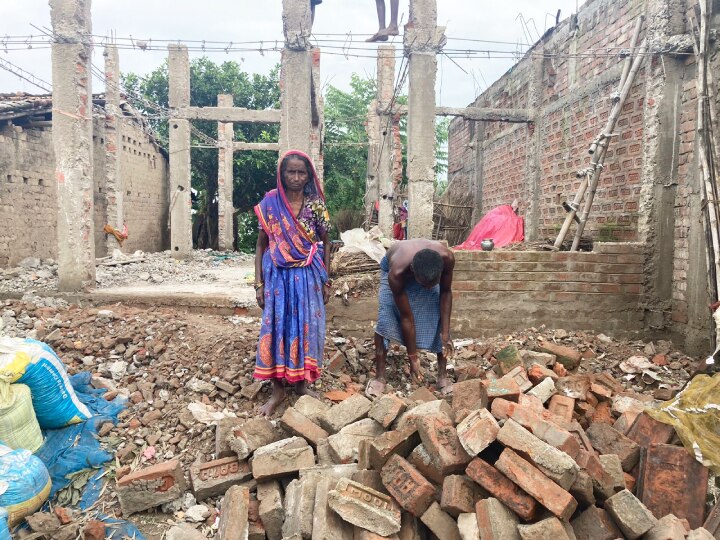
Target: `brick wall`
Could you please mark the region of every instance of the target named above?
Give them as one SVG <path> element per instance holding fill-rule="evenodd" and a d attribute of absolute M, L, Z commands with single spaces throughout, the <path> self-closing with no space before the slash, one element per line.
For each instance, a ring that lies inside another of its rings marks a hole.
<path fill-rule="evenodd" d="M 47 259 L 57 257 L 57 204 L 52 137 L 51 129 L 24 129 L 18 126 L 8 125 L 0 129 L 0 267 L 15 265 L 24 258 L 31 256 Z M 124 143 L 121 165 L 125 188 L 125 220 L 131 234 L 123 248 L 123 252 L 130 253 L 136 250 L 151 252 L 168 249 L 168 210 L 169 206 L 167 160 L 157 147 L 132 119 L 126 118 L 122 123 L 122 132 L 128 142 Z M 104 140 L 102 120 L 96 119 L 94 125 L 95 239 L 97 257 L 106 255 L 104 235 L 101 228 L 106 224 L 104 170 Z"/>

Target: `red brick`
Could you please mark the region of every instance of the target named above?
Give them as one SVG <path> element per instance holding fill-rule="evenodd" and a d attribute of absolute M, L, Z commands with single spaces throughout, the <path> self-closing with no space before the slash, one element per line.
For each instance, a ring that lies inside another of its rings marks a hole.
<path fill-rule="evenodd" d="M 463 448 L 458 438 L 453 422 L 445 414 L 432 414 L 419 418 L 416 422 L 422 443 L 443 475 L 462 470 L 472 459 Z"/>
<path fill-rule="evenodd" d="M 501 378 L 502 379 L 482 381 L 486 386 L 489 403 L 490 402 L 497 398 L 502 398 L 516 402 L 520 393 L 521 393 L 520 388 L 514 380 Z"/>
<path fill-rule="evenodd" d="M 622 533 L 612 519 L 605 510 L 591 506 L 570 522 L 571 523 L 577 540 L 614 540 L 618 538 L 622 538 Z"/>
<path fill-rule="evenodd" d="M 681 519 L 687 519 L 692 529 L 703 526 L 704 508 L 708 477 L 708 469 L 698 462 L 684 447 L 661 444 L 649 446 L 643 456 L 640 465 L 640 475 L 637 487 L 637 496 L 658 519 L 670 513 Z"/>
<path fill-rule="evenodd" d="M 500 428 L 497 422 L 490 412 L 485 409 L 480 409 L 471 412 L 457 427 L 457 433 L 461 444 L 468 454 L 473 456 L 477 455 L 488 447 L 495 439 Z"/>
<path fill-rule="evenodd" d="M 453 390 L 452 407 L 455 413 L 456 421 L 460 422 L 469 411 L 487 407 L 488 401 L 487 391 L 484 385 L 480 379 L 471 379 L 466 381 L 453 384 Z"/>
<path fill-rule="evenodd" d="M 122 510 L 125 516 L 172 501 L 182 496 L 186 487 L 183 471 L 180 463 L 177 459 L 147 467 L 124 476 L 117 482 L 116 489 Z"/>
<path fill-rule="evenodd" d="M 483 540 L 498 540 L 513 539 L 517 538 L 518 517 L 506 506 L 499 500 L 495 498 L 487 498 L 478 501 L 475 508 L 480 537 Z"/>
<path fill-rule="evenodd" d="M 595 494 L 599 499 L 604 500 L 614 494 L 614 482 L 611 476 L 605 470 L 595 453 L 581 450 L 575 459 L 576 463 L 589 474 L 593 481 L 594 490 Z"/>
<path fill-rule="evenodd" d="M 319 442 L 329 437 L 329 433 L 293 408 L 289 407 L 285 412 L 281 418 L 280 423 L 282 427 L 292 434 L 305 438 L 313 447 L 317 447 Z"/>
<path fill-rule="evenodd" d="M 250 479 L 252 475 L 249 464 L 245 460 L 240 460 L 236 457 L 230 457 L 203 463 L 194 463 L 189 470 L 194 494 L 198 502 L 210 497 L 223 495 L 231 486 Z"/>
<path fill-rule="evenodd" d="M 654 419 L 646 413 L 640 413 L 630 427 L 626 434 L 627 437 L 635 442 L 641 447 L 646 448 L 653 444 L 669 444 L 675 434 L 674 426 L 665 424 Z"/>
<path fill-rule="evenodd" d="M 620 458 L 622 465 L 624 471 L 628 472 L 637 464 L 640 452 L 640 447 L 633 441 L 616 430 L 611 426 L 605 423 L 594 423 L 587 429 L 587 434 L 594 448 L 602 454 L 616 454 Z"/>
<path fill-rule="evenodd" d="M 518 405 L 521 407 L 525 407 L 541 414 L 546 411 L 545 410 L 543 403 L 538 397 L 531 395 L 525 394 L 521 394 L 518 398 Z"/>
<path fill-rule="evenodd" d="M 104 522 L 97 520 L 88 520 L 83 529 L 83 540 L 105 540 L 106 536 L 106 526 Z"/>
<path fill-rule="evenodd" d="M 480 458 L 476 458 L 467 466 L 466 474 L 474 481 L 500 501 L 524 520 L 531 520 L 538 514 L 539 508 L 537 501 L 530 496 L 494 467 Z"/>
<path fill-rule="evenodd" d="M 460 475 L 449 475 L 444 479 L 440 505 L 442 510 L 456 518 L 462 513 L 470 513 L 474 511 L 476 495 L 476 484 L 467 477 Z"/>
<path fill-rule="evenodd" d="M 376 470 L 380 470 L 390 457 L 394 454 L 396 454 L 404 458 L 408 456 L 411 452 L 420 442 L 419 434 L 415 428 L 409 427 L 402 430 L 390 431 L 384 433 L 370 442 L 369 451 L 369 460 L 371 467 Z"/>
<path fill-rule="evenodd" d="M 544 366 L 537 364 L 533 364 L 529 369 L 527 373 L 529 379 L 535 386 L 547 378 L 551 378 L 555 381 L 559 378 L 557 374 L 553 371 Z"/>
<path fill-rule="evenodd" d="M 437 484 L 443 484 L 444 476 L 434 462 L 424 446 L 421 444 L 414 449 L 408 457 L 408 461 L 426 478 Z"/>
<path fill-rule="evenodd" d="M 509 478 L 559 518 L 567 521 L 577 508 L 577 502 L 570 494 L 544 475 L 541 471 L 509 449 L 505 449 L 496 463 L 496 467 Z"/>
<path fill-rule="evenodd" d="M 575 399 L 557 394 L 550 398 L 548 410 L 554 415 L 566 422 L 571 422 L 575 405 Z"/>
<path fill-rule="evenodd" d="M 525 392 L 531 389 L 533 385 L 529 379 L 526 371 L 524 367 L 521 365 L 516 367 L 511 371 L 503 376 L 499 382 L 501 383 L 505 380 L 511 380 L 515 382 L 518 386 L 521 393 Z"/>
<path fill-rule="evenodd" d="M 387 429 L 397 417 L 401 415 L 406 410 L 406 403 L 398 396 L 394 394 L 386 394 L 374 401 L 368 414 L 369 417 L 375 420 Z"/>
<path fill-rule="evenodd" d="M 456 521 L 446 513 L 441 510 L 437 502 L 433 502 L 426 512 L 422 515 L 421 520 L 430 531 L 438 538 L 445 540 L 462 540 L 459 531 Z"/>
<path fill-rule="evenodd" d="M 421 473 L 406 460 L 394 454 L 383 467 L 381 472 L 383 484 L 398 503 L 403 508 L 417 517 L 421 516 L 428 508 L 435 498 L 435 489 L 431 483 L 423 477 Z"/>
<path fill-rule="evenodd" d="M 540 351 L 555 355 L 557 358 L 557 362 L 563 365 L 567 370 L 572 371 L 576 369 L 579 365 L 581 360 L 581 354 L 575 349 L 550 342 L 542 340 L 538 340 L 538 348 Z"/>

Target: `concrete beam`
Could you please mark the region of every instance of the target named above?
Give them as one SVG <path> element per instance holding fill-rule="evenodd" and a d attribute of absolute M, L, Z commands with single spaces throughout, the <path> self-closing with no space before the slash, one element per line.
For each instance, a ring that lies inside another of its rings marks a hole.
<path fill-rule="evenodd" d="M 52 44 L 53 124 L 52 135 L 55 158 L 55 176 L 57 183 L 57 229 L 59 290 L 64 292 L 84 290 L 95 286 L 94 202 L 92 93 L 90 63 L 92 55 L 91 22 L 91 0 L 50 0 L 51 24 L 56 37 Z"/>
<path fill-rule="evenodd" d="M 532 111 L 528 109 L 504 109 L 473 107 L 462 108 L 444 107 L 435 107 L 435 116 L 445 116 L 462 117 L 469 120 L 493 122 L 524 123 L 529 123 L 534 121 L 534 115 Z M 403 115 L 407 115 L 408 111 L 408 106 L 404 105 L 397 105 L 393 107 L 393 113 Z M 385 113 L 382 109 L 378 107 L 378 114 Z"/>
<path fill-rule="evenodd" d="M 280 147 L 279 143 L 264 143 L 242 142 L 233 142 L 233 150 L 236 151 L 279 151 Z"/>
<path fill-rule="evenodd" d="M 125 192 L 123 178 L 121 172 L 121 153 L 122 148 L 121 133 L 121 119 L 123 114 L 120 108 L 120 79 L 119 54 L 116 45 L 106 46 L 104 53 L 105 67 L 106 91 L 104 136 L 105 140 L 105 185 L 106 217 L 107 223 L 117 229 L 121 230 L 124 222 L 124 196 Z M 114 235 L 107 235 L 105 254 L 112 254 L 114 249 L 121 249 Z"/>
<path fill-rule="evenodd" d="M 228 122 L 218 122 L 218 140 L 219 146 L 218 155 L 218 246 L 220 251 L 229 251 L 233 249 L 234 220 L 233 190 L 233 159 L 234 147 L 233 143 L 234 133 L 233 124 Z M 224 108 L 231 108 L 233 104 L 233 96 L 228 94 L 219 94 L 218 99 L 218 106 Z"/>
<path fill-rule="evenodd" d="M 186 119 L 173 117 L 169 121 L 169 149 L 170 195 L 171 253 L 175 259 L 188 259 L 192 253 L 191 182 L 190 121 Z M 169 77 L 169 104 L 171 108 L 178 109 L 188 108 L 190 100 L 190 78 L 189 57 L 187 47 L 183 45 L 169 45 L 168 73 Z"/>
<path fill-rule="evenodd" d="M 243 108 L 227 107 L 219 106 L 217 107 L 184 107 L 171 110 L 171 114 L 173 118 L 188 120 L 198 120 L 239 123 L 279 123 L 281 118 L 281 111 L 278 109 L 254 110 Z"/>

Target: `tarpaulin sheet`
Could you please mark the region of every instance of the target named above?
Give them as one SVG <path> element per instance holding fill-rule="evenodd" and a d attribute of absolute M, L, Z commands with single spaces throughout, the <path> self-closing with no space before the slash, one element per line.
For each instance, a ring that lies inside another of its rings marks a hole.
<path fill-rule="evenodd" d="M 487 239 L 492 239 L 496 248 L 500 248 L 516 242 L 521 242 L 524 238 L 524 218 L 517 215 L 511 205 L 504 205 L 496 208 L 487 213 L 478 223 L 471 232 L 466 241 L 454 248 L 457 250 L 481 250 L 481 241 Z"/>

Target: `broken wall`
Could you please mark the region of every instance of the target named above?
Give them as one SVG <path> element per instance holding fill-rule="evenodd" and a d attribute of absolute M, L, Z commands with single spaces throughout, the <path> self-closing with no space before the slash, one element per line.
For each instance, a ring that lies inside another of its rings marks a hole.
<path fill-rule="evenodd" d="M 57 201 L 52 134 L 51 129 L 27 129 L 9 124 L 0 129 L 0 267 L 12 266 L 29 256 L 45 259 L 57 258 Z M 129 239 L 124 243 L 123 252 L 130 253 L 136 250 L 155 252 L 168 248 L 168 211 L 169 205 L 167 160 L 158 147 L 134 121 L 125 117 L 122 126 L 123 149 L 122 163 L 125 203 L 125 221 L 129 230 Z M 104 148 L 103 121 L 96 118 L 94 122 L 95 232 L 96 257 L 106 256 L 103 228 L 107 222 L 104 182 Z"/>

